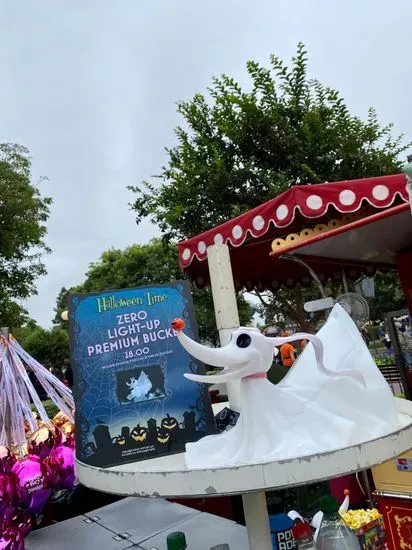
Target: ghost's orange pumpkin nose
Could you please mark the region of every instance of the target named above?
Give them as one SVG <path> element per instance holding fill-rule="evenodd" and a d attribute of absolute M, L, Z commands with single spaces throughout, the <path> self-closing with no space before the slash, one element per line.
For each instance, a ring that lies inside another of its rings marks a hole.
<path fill-rule="evenodd" d="M 173 329 L 179 332 L 183 330 L 185 327 L 185 322 L 184 320 L 180 318 L 177 318 L 172 321 L 171 325 Z"/>

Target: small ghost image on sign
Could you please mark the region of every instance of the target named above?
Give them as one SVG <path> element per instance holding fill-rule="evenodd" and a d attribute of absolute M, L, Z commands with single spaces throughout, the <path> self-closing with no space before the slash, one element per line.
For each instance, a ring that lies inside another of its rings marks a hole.
<path fill-rule="evenodd" d="M 184 377 L 199 383 L 222 383 L 241 380 L 241 411 L 236 423 L 231 429 L 186 445 L 186 464 L 192 469 L 223 467 L 270 462 L 328 452 L 369 441 L 386 435 L 399 425 L 399 418 L 391 390 L 375 363 L 356 325 L 340 305 L 335 305 L 327 321 L 317 335 L 299 333 L 285 338 L 267 338 L 257 329 L 243 326 L 233 331 L 230 344 L 218 349 L 202 346 L 179 331 L 178 338 L 182 346 L 194 357 L 206 364 L 222 368 L 220 373 L 206 376 L 189 373 Z M 266 376 L 278 347 L 287 342 L 303 340 L 310 342 L 281 382 L 273 385 Z"/>
<path fill-rule="evenodd" d="M 170 393 L 166 388 L 166 373 L 164 365 L 157 363 L 148 365 L 141 366 L 130 364 L 126 369 L 115 372 L 115 389 L 117 398 L 120 403 L 125 405 L 141 403 L 154 399 L 159 399 L 167 397 Z"/>
<path fill-rule="evenodd" d="M 134 402 L 139 402 L 144 400 L 147 398 L 147 394 L 151 388 L 152 385 L 146 373 L 142 371 L 138 379 L 132 377 L 129 382 L 125 382 L 129 389 L 130 387 L 130 392 L 127 397 L 128 400 Z"/>

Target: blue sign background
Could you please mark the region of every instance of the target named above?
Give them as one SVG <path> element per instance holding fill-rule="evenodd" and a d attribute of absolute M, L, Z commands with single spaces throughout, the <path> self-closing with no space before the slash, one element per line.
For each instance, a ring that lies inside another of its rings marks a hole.
<path fill-rule="evenodd" d="M 204 372 L 203 365 L 194 360 L 181 346 L 171 326 L 171 321 L 177 317 L 183 318 L 186 324 L 185 333 L 192 338 L 198 338 L 189 282 L 179 281 L 172 284 L 143 287 L 93 294 L 71 294 L 70 299 L 71 357 L 74 375 L 74 393 L 76 404 L 76 456 L 83 462 L 104 467 L 184 450 L 184 444 L 214 432 L 214 419 L 206 386 L 187 381 L 182 375 L 186 372 Z M 158 389 L 138 402 L 130 401 L 126 396 L 133 378 L 138 378 L 141 371 L 159 381 L 160 368 L 164 375 L 164 392 Z M 165 421 L 169 416 L 179 422 L 179 429 Z"/>

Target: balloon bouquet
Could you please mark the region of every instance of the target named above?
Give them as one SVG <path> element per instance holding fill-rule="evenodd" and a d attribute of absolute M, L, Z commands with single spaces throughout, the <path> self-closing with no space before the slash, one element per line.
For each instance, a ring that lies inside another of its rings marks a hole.
<path fill-rule="evenodd" d="M 24 539 L 36 523 L 36 519 L 43 511 L 53 491 L 60 489 L 72 489 L 76 483 L 74 467 L 74 430 L 73 417 L 74 403 L 71 392 L 65 385 L 28 354 L 11 335 L 8 340 L 2 335 L 0 341 L 0 550 L 24 550 Z M 29 376 L 31 370 L 60 411 L 51 421 Z M 33 412 L 31 408 L 32 401 L 37 411 Z"/>

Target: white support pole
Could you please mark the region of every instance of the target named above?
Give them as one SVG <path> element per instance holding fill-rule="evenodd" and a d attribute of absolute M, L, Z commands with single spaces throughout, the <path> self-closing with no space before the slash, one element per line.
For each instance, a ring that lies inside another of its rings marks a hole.
<path fill-rule="evenodd" d="M 228 246 L 226 245 L 211 245 L 207 250 L 209 271 L 215 312 L 216 322 L 222 347 L 229 342 L 232 331 L 239 327 L 239 317 Z M 228 398 L 231 409 L 240 412 L 240 381 L 227 383 Z"/>
<path fill-rule="evenodd" d="M 247 529 L 250 550 L 273 550 L 273 546 L 271 538 L 270 527 L 265 495 L 264 491 L 259 493 L 252 493 L 243 495 L 243 506 Z"/>
<path fill-rule="evenodd" d="M 350 291 L 348 282 L 344 268 L 342 267 L 341 271 L 342 277 L 342 281 L 345 294 L 346 293 L 348 293 Z"/>
<path fill-rule="evenodd" d="M 239 317 L 230 259 L 229 249 L 227 245 L 213 245 L 207 248 L 210 277 L 217 327 L 219 331 L 220 340 L 222 347 L 229 342 L 232 331 L 239 327 Z M 265 495 L 264 491 L 259 493 L 251 493 L 243 495 L 243 502 L 244 512 L 249 541 L 250 550 L 273 550 Z M 227 384 L 229 403 L 232 409 L 239 412 L 241 404 L 240 381 Z"/>

